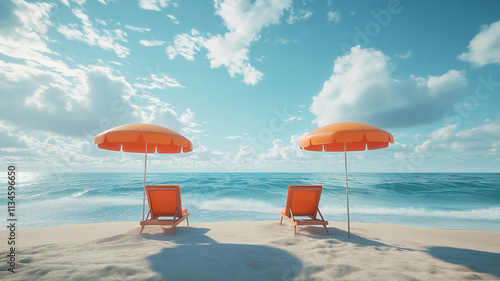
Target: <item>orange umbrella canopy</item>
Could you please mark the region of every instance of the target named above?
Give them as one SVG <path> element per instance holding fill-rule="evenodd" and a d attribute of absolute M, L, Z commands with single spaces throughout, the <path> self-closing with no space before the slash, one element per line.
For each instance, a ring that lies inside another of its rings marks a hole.
<path fill-rule="evenodd" d="M 370 150 L 388 147 L 389 143 L 394 143 L 394 139 L 393 135 L 383 130 L 376 127 L 361 123 L 353 122 L 340 122 L 321 127 L 305 136 L 300 141 L 300 147 L 306 150 L 315 151 L 339 152 L 344 150 L 344 143 L 345 143 L 347 151 L 361 151 L 366 149 Z"/>
<path fill-rule="evenodd" d="M 144 153 L 146 149 L 146 142 L 147 144 L 147 153 L 152 153 L 156 152 L 161 153 L 173 153 L 188 152 L 192 151 L 192 143 L 185 137 L 171 130 L 164 127 L 152 124 L 130 124 L 113 128 L 96 136 L 94 142 L 99 148 L 116 151 L 122 150 L 125 152 Z"/>

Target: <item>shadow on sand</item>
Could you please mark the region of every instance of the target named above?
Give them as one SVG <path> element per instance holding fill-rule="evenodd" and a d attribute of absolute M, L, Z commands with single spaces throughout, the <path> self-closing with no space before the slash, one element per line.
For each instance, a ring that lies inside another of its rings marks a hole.
<path fill-rule="evenodd" d="M 168 228 L 163 229 L 163 233 L 149 234 L 143 234 L 143 238 L 164 241 L 172 241 L 179 246 L 164 248 L 158 253 L 147 258 L 151 264 L 151 268 L 160 274 L 166 280 L 293 280 L 303 267 L 302 263 L 297 258 L 285 251 L 272 247 L 257 245 L 233 244 L 221 244 L 205 235 L 210 229 L 204 228 L 189 227 L 189 231 L 182 232 L 182 228 L 178 228 L 176 236 L 171 236 Z"/>
<path fill-rule="evenodd" d="M 455 264 L 459 265 L 463 265 L 476 272 L 491 274 L 497 277 L 500 277 L 500 254 L 496 253 L 486 252 L 467 249 L 456 248 L 448 247 L 430 247 L 427 252 L 434 257 L 442 260 L 446 262 Z"/>
<path fill-rule="evenodd" d="M 300 230 L 300 234 L 308 237 L 314 239 L 334 239 L 341 242 L 355 244 L 360 246 L 379 247 L 385 247 L 396 248 L 402 250 L 413 251 L 413 249 L 403 248 L 387 244 L 361 236 L 351 232 L 349 239 L 348 236 L 348 232 L 334 227 L 328 227 L 328 230 L 331 234 L 328 236 L 323 228 L 317 227 L 309 227 L 302 227 Z M 296 233 L 299 235 L 299 229 Z"/>

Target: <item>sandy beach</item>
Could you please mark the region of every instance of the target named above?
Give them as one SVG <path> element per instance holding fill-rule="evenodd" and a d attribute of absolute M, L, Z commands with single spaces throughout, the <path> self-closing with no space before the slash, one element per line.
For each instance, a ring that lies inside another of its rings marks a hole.
<path fill-rule="evenodd" d="M 245 222 L 193 223 L 188 227 L 183 223 L 174 237 L 170 228 L 155 226 L 146 227 L 143 235 L 139 235 L 139 223 L 108 223 L 19 229 L 17 235 L 15 274 L 8 273 L 5 261 L 1 265 L 2 275 L 11 280 L 500 280 L 500 231 L 452 230 L 430 229 L 383 224 L 352 223 L 351 239 L 347 238 L 345 223 L 329 222 L 330 237 L 319 227 L 299 227 L 295 237 L 291 225 L 277 221 Z M 6 258 L 6 247 L 2 247 L 2 257 Z M 0 235 L 6 238 L 7 232 L 2 229 Z"/>

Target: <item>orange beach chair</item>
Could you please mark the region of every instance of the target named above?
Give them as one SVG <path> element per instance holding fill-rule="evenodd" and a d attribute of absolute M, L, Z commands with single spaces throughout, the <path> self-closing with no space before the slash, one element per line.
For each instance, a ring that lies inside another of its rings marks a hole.
<path fill-rule="evenodd" d="M 188 217 L 190 214 L 186 208 L 182 208 L 181 202 L 180 187 L 177 185 L 149 185 L 145 187 L 148 200 L 149 211 L 146 220 L 140 222 L 141 228 L 140 235 L 146 225 L 171 225 L 175 236 L 176 230 L 176 226 L 185 219 L 187 220 L 187 225 L 189 226 Z M 172 219 L 163 219 L 166 217 L 172 217 Z"/>
<path fill-rule="evenodd" d="M 297 225 L 322 225 L 325 229 L 328 235 L 330 235 L 326 226 L 329 221 L 325 221 L 318 207 L 322 190 L 322 186 L 318 185 L 289 185 L 286 207 L 279 213 L 281 216 L 280 225 L 284 218 L 294 225 L 294 235 L 296 235 L 296 229 Z M 294 217 L 307 217 L 310 219 L 297 219 Z M 316 218 L 319 212 L 321 219 Z"/>

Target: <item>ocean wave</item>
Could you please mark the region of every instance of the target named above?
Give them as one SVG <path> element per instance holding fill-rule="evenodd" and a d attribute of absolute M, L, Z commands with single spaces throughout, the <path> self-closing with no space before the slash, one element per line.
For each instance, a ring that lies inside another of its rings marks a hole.
<path fill-rule="evenodd" d="M 95 190 L 97 189 L 88 189 L 74 194 L 70 197 L 76 198 L 81 196 L 91 191 Z"/>
<path fill-rule="evenodd" d="M 221 199 L 200 201 L 195 205 L 199 209 L 209 210 L 216 211 L 244 211 L 264 213 L 276 213 L 281 209 L 275 206 L 265 202 L 251 199 L 244 200 L 240 199 L 229 198 L 225 198 Z"/>
<path fill-rule="evenodd" d="M 402 208 L 400 207 L 396 208 L 384 207 L 369 206 L 365 207 L 356 207 L 350 208 L 350 214 L 369 215 L 397 216 L 418 217 L 444 218 L 465 219 L 494 220 L 500 220 L 500 207 L 496 207 L 461 210 L 432 210 L 424 208 L 416 208 L 412 207 Z M 328 206 L 321 207 L 322 214 L 327 215 L 337 215 L 346 213 L 346 209 L 344 208 Z"/>
<path fill-rule="evenodd" d="M 47 212 L 47 210 L 73 211 L 78 210 L 87 210 L 98 209 L 104 207 L 142 205 L 142 198 L 133 199 L 124 197 L 92 197 L 82 198 L 79 196 L 72 196 L 63 198 L 51 199 L 33 202 L 23 202 L 22 207 L 23 210 L 29 213 Z"/>

